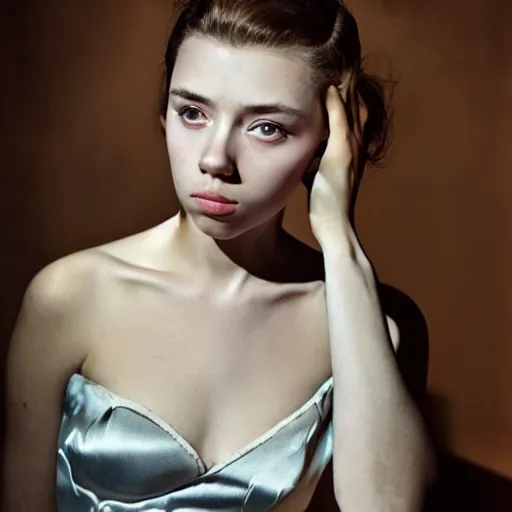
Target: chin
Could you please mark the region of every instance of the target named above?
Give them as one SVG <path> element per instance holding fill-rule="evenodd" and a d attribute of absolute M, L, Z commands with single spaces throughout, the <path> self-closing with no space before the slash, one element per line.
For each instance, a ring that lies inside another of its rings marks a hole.
<path fill-rule="evenodd" d="M 205 215 L 194 215 L 193 220 L 196 228 L 204 234 L 216 240 L 231 240 L 241 235 L 248 230 L 247 227 L 236 221 L 235 216 L 231 216 L 216 218 L 209 217 Z"/>

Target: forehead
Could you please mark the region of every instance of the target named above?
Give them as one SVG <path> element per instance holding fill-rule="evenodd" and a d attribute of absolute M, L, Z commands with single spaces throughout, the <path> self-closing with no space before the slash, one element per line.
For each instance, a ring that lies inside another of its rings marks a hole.
<path fill-rule="evenodd" d="M 281 102 L 303 109 L 313 105 L 317 96 L 313 85 L 311 68 L 299 54 L 290 50 L 270 49 L 254 46 L 240 48 L 209 38 L 193 35 L 184 41 L 178 53 L 171 82 L 171 87 L 181 87 L 196 92 L 201 92 L 215 101 L 228 100 L 241 104 L 256 103 Z"/>

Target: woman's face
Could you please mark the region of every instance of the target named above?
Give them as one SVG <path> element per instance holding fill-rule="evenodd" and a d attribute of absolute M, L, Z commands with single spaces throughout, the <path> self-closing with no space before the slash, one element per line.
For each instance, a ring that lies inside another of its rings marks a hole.
<path fill-rule="evenodd" d="M 292 52 L 271 50 L 256 47 L 240 48 L 198 36 L 189 36 L 180 48 L 171 81 L 166 123 L 166 137 L 175 188 L 182 207 L 200 230 L 216 239 L 231 239 L 269 220 L 282 210 L 308 168 L 321 141 L 326 138 L 322 105 L 311 79 L 311 68 Z M 229 199 L 230 204 L 214 201 L 218 196 Z"/>

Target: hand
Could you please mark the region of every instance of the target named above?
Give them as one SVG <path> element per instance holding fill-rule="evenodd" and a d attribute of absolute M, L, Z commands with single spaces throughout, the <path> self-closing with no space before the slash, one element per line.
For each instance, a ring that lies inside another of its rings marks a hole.
<path fill-rule="evenodd" d="M 352 213 L 357 187 L 355 183 L 355 171 L 358 167 L 357 145 L 349 132 L 345 106 L 339 91 L 335 86 L 330 86 L 326 94 L 326 107 L 328 115 L 329 131 L 329 138 L 316 175 L 306 175 L 304 182 L 309 191 L 309 215 L 313 233 L 321 246 L 327 238 L 336 237 L 352 232 Z M 360 114 L 362 129 L 367 118 L 366 108 L 362 104 Z M 353 156 L 356 151 L 355 163 Z"/>

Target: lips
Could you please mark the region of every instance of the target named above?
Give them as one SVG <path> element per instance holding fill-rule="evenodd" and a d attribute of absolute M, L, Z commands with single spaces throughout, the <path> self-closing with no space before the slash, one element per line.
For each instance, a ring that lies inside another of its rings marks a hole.
<path fill-rule="evenodd" d="M 192 198 L 194 198 L 196 205 L 202 213 L 208 216 L 219 217 L 226 217 L 234 214 L 238 207 L 238 202 L 218 194 L 206 193 L 200 193 L 196 194 L 192 194 Z"/>
<path fill-rule="evenodd" d="M 207 201 L 220 203 L 225 204 L 229 204 L 233 205 L 238 204 L 238 201 L 232 200 L 224 196 L 216 194 L 208 194 L 198 193 L 196 194 L 192 194 L 192 198 L 202 199 Z"/>

